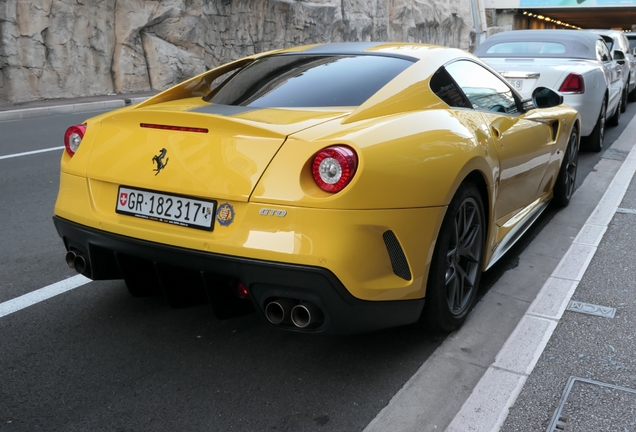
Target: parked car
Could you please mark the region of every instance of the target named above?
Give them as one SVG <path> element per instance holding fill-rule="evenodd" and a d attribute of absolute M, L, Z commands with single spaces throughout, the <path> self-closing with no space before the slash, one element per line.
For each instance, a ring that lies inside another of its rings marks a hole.
<path fill-rule="evenodd" d="M 629 42 L 632 53 L 632 54 L 636 55 L 636 32 L 626 32 L 624 33 Z"/>
<path fill-rule="evenodd" d="M 538 85 L 553 88 L 562 93 L 565 102 L 579 111 L 582 120 L 581 135 L 586 138 L 590 149 L 594 151 L 602 150 L 606 122 L 606 118 L 610 125 L 617 125 L 621 114 L 621 100 L 623 84 L 621 73 L 622 67 L 613 58 L 606 43 L 600 35 L 585 31 L 571 30 L 517 30 L 492 35 L 476 48 L 475 53 L 493 67 L 527 98 Z"/>
<path fill-rule="evenodd" d="M 606 42 L 614 59 L 620 65 L 622 70 L 621 74 L 623 81 L 623 89 L 621 105 L 621 111 L 625 113 L 627 101 L 636 101 L 636 58 L 628 40 L 624 32 L 617 30 L 594 30 L 587 30 L 601 35 Z"/>
<path fill-rule="evenodd" d="M 135 106 L 99 115 L 66 131 L 54 223 L 65 245 L 67 264 L 90 279 L 123 279 L 130 293 L 136 296 L 162 292 L 175 307 L 209 299 L 217 316 L 227 317 L 255 309 L 267 323 L 294 331 L 353 333 L 424 321 L 442 330 L 454 330 L 464 321 L 475 300 L 482 271 L 495 264 L 550 202 L 566 206 L 574 191 L 581 124 L 577 111 L 563 103 L 561 94 L 546 88 L 534 89 L 532 100 L 524 100 L 498 73 L 464 50 L 425 45 L 388 43 L 347 43 L 307 46 L 250 56 L 208 71 Z"/>

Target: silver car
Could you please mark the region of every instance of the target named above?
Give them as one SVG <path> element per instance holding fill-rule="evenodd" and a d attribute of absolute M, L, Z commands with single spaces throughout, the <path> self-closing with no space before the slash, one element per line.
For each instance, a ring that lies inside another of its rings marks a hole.
<path fill-rule="evenodd" d="M 632 101 L 636 100 L 636 58 L 633 51 L 630 47 L 630 43 L 624 32 L 617 30 L 601 30 L 594 29 L 588 30 L 602 36 L 606 42 L 614 59 L 621 65 L 623 82 L 623 95 L 621 103 L 621 112 L 625 112 L 627 101 Z"/>
<path fill-rule="evenodd" d="M 614 60 L 606 43 L 600 35 L 591 32 L 574 30 L 518 30 L 494 34 L 477 47 L 475 53 L 501 74 L 505 78 L 526 98 L 530 98 L 533 89 L 540 86 L 554 89 L 563 94 L 564 102 L 578 110 L 581 118 L 581 135 L 590 149 L 594 151 L 602 151 L 606 120 L 611 125 L 617 125 L 621 114 L 622 78 L 622 66 Z"/>

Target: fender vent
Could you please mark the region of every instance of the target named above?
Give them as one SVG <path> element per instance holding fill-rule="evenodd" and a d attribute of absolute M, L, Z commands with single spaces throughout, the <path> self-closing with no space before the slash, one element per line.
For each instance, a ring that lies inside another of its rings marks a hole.
<path fill-rule="evenodd" d="M 402 248 L 395 234 L 390 230 L 383 233 L 383 237 L 389 256 L 394 274 L 399 277 L 405 280 L 411 280 L 411 274 L 409 266 Z"/>

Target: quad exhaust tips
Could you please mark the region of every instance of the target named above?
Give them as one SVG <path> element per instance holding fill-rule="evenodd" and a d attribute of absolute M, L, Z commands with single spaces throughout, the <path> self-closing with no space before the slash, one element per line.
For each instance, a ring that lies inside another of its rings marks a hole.
<path fill-rule="evenodd" d="M 78 273 L 83 274 L 87 270 L 88 266 L 86 259 L 82 256 L 73 251 L 68 251 L 65 256 L 65 260 L 67 264 L 71 269 L 75 269 Z"/>
<path fill-rule="evenodd" d="M 279 298 L 269 302 L 265 307 L 265 315 L 269 322 L 275 325 L 287 325 L 291 324 L 296 327 L 302 329 L 316 327 L 323 323 L 324 316 L 320 308 L 312 303 L 308 302 L 300 302 L 296 300 L 285 298 Z"/>

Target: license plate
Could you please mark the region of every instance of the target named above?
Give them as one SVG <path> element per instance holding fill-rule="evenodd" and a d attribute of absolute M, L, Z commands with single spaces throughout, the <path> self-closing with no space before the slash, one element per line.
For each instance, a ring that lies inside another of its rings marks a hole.
<path fill-rule="evenodd" d="M 523 80 L 511 79 L 509 79 L 508 82 L 517 90 L 521 91 L 523 86 Z"/>
<path fill-rule="evenodd" d="M 185 227 L 189 227 L 212 231 L 216 201 L 209 201 L 169 194 L 120 186 L 117 200 L 116 213 Z"/>

